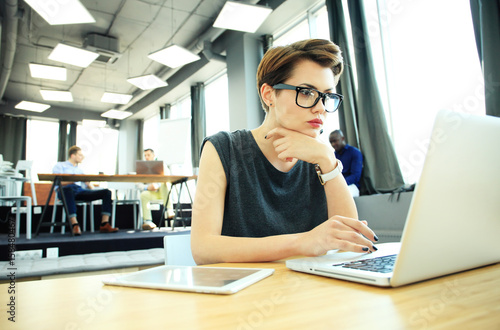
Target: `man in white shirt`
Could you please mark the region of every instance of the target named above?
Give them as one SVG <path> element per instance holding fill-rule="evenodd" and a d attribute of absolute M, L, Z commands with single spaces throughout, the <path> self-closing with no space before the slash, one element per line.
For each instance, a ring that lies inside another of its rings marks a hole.
<path fill-rule="evenodd" d="M 165 204 L 171 185 L 170 183 L 150 183 L 152 184 L 145 185 L 144 189 L 141 193 L 140 197 L 142 206 L 143 216 L 143 221 L 142 230 L 151 230 L 156 228 L 156 224 L 152 220 L 152 216 L 151 211 L 149 205 L 150 202 L 156 200 L 161 200 Z M 144 157 L 146 161 L 150 161 L 155 160 L 155 155 L 152 149 L 149 148 L 144 150 Z M 174 217 L 172 202 L 172 198 L 169 198 L 167 209 L 167 215 L 169 219 Z M 168 168 L 164 168 L 165 175 L 170 175 Z"/>
<path fill-rule="evenodd" d="M 58 189 L 58 195 L 60 199 L 61 190 L 62 190 L 67 204 L 69 214 L 68 217 L 72 227 L 73 235 L 78 236 L 82 234 L 76 217 L 76 207 L 75 200 L 84 201 L 102 200 L 102 210 L 101 215 L 102 217 L 100 229 L 100 233 L 111 233 L 116 232 L 120 229 L 111 227 L 109 220 L 111 212 L 111 192 L 107 189 L 92 189 L 94 188 L 90 183 L 78 182 L 63 184 L 62 189 Z M 53 173 L 62 174 L 84 174 L 82 169 L 78 167 L 78 164 L 82 162 L 84 158 L 84 156 L 81 150 L 78 146 L 72 146 L 68 151 L 68 160 L 63 162 L 58 162 L 53 168 Z"/>

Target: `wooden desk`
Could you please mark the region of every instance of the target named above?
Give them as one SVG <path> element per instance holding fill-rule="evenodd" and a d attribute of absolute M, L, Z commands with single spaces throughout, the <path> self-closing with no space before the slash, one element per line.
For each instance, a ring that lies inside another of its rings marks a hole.
<path fill-rule="evenodd" d="M 435 328 L 456 329 L 500 329 L 500 264 L 495 265 L 394 289 L 390 288 L 380 288 L 296 272 L 286 269 L 283 262 L 270 263 L 238 264 L 222 264 L 218 266 L 276 268 L 275 274 L 233 295 L 215 295 L 107 286 L 101 283 L 102 275 L 15 283 L 16 327 L 27 329 L 36 329 L 42 325 L 52 329 L 268 329 L 415 329 Z M 1 284 L 0 289 L 0 303 L 4 312 L 9 299 L 8 284 Z M 0 328 L 6 328 L 8 314 L 3 312 L 0 321 Z"/>

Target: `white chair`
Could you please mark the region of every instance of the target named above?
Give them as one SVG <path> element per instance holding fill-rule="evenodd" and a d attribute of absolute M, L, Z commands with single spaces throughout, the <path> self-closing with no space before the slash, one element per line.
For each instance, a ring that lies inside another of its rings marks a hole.
<path fill-rule="evenodd" d="M 25 160 L 19 160 L 16 165 L 16 167 L 15 171 L 18 173 L 21 171 L 25 171 L 25 178 L 30 182 L 32 194 L 33 205 L 36 206 L 37 204 L 37 199 L 36 194 L 35 187 L 32 175 L 32 170 L 31 172 L 33 161 Z"/>
<path fill-rule="evenodd" d="M 16 210 L 17 208 L 16 215 L 16 232 L 15 237 L 18 238 L 20 237 L 20 226 L 21 202 L 25 200 L 27 208 L 26 217 L 26 239 L 31 239 L 31 235 L 32 213 L 32 201 L 31 197 L 27 196 L 0 196 L 0 200 L 5 201 L 11 201 L 15 202 Z"/>
<path fill-rule="evenodd" d="M 179 234 L 177 235 L 171 234 L 164 237 L 165 263 L 165 265 L 197 266 L 192 256 L 190 239 L 191 235 L 189 234 Z"/>
<path fill-rule="evenodd" d="M 138 191 L 137 187 L 135 183 L 125 182 L 108 182 L 108 189 L 115 191 L 115 197 L 112 204 L 111 225 L 113 227 L 115 227 L 116 212 L 116 205 L 132 204 L 134 208 L 133 216 L 136 229 L 141 229 L 142 223 L 142 211 L 140 198 L 138 198 Z"/>

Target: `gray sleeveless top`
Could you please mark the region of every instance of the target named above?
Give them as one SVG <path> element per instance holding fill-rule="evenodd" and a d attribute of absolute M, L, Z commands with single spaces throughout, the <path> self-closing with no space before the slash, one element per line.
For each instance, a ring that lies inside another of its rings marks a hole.
<path fill-rule="evenodd" d="M 240 237 L 257 237 L 304 232 L 312 229 L 323 222 L 328 218 L 326 199 L 324 188 L 320 183 L 313 165 L 299 160 L 291 170 L 285 173 L 278 170 L 268 161 L 261 151 L 249 130 L 239 130 L 232 132 L 220 132 L 203 140 L 202 149 L 206 141 L 210 141 L 215 147 L 221 160 L 227 180 L 222 235 Z"/>

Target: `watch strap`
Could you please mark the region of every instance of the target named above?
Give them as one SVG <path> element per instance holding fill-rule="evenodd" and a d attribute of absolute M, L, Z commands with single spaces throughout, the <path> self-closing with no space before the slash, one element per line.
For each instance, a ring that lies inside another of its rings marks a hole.
<path fill-rule="evenodd" d="M 340 160 L 337 159 L 337 165 L 334 170 L 328 173 L 322 174 L 321 168 L 320 168 L 318 164 L 315 164 L 315 168 L 319 179 L 321 184 L 325 186 L 326 182 L 331 180 L 338 176 L 338 175 L 342 173 L 343 166 Z"/>

